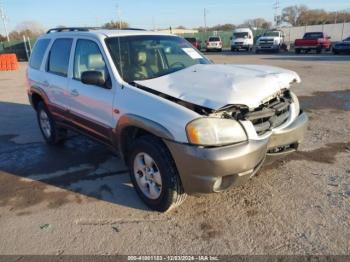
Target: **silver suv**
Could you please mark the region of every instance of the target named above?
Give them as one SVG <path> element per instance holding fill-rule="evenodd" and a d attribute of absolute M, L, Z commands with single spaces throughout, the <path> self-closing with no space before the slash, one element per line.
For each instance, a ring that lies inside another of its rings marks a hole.
<path fill-rule="evenodd" d="M 160 211 L 165 211 L 183 202 L 187 194 L 218 192 L 225 190 L 234 185 L 239 185 L 253 177 L 262 165 L 266 155 L 280 155 L 296 150 L 303 137 L 307 123 L 307 117 L 300 109 L 298 99 L 290 89 L 292 85 L 300 82 L 300 77 L 294 72 L 276 67 L 245 65 L 215 65 L 182 38 L 173 35 L 137 30 L 100 30 L 85 28 L 63 28 L 51 30 L 37 40 L 28 68 L 28 96 L 36 112 L 40 129 L 46 142 L 51 145 L 64 143 L 68 129 L 79 132 L 99 141 L 118 153 L 129 167 L 131 180 L 141 199 L 151 208 Z"/>

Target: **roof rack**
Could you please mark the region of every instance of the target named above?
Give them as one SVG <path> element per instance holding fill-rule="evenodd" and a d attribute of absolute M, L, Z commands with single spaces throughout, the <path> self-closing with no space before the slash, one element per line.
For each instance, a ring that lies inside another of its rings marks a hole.
<path fill-rule="evenodd" d="M 65 32 L 82 31 L 87 31 L 99 29 L 100 28 L 94 27 L 62 27 L 58 28 L 53 28 L 48 30 L 47 33 L 47 34 L 55 32 Z"/>
<path fill-rule="evenodd" d="M 92 30 L 104 29 L 109 30 L 129 30 L 142 31 L 146 31 L 145 29 L 133 28 L 112 29 L 111 29 L 100 27 L 61 27 L 59 28 L 53 28 L 48 30 L 47 33 L 47 34 L 51 33 L 60 32 L 76 32 L 74 31 L 86 32 Z"/>

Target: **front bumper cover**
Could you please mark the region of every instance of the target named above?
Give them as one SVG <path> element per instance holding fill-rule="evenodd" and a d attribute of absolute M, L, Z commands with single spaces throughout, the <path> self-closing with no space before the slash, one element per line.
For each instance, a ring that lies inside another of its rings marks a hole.
<path fill-rule="evenodd" d="M 179 172 L 185 191 L 190 194 L 199 193 L 206 193 L 222 191 L 233 185 L 241 185 L 251 177 L 259 170 L 263 163 L 268 151 L 270 152 L 273 148 L 299 144 L 302 140 L 307 127 L 308 118 L 305 113 L 301 113 L 293 123 L 284 129 L 272 133 L 270 137 L 260 140 L 250 140 L 246 142 L 228 146 L 207 148 L 178 143 L 168 140 L 164 140 L 170 151 L 173 157 Z M 281 155 L 280 151 L 277 155 Z M 290 150 L 285 152 L 291 152 Z"/>

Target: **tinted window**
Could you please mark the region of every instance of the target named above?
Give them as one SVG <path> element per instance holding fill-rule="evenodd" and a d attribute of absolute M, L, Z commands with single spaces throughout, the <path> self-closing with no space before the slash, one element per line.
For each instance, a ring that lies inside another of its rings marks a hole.
<path fill-rule="evenodd" d="M 345 41 L 350 41 L 350 37 L 349 37 L 345 39 L 343 40 Z"/>
<path fill-rule="evenodd" d="M 66 77 L 68 72 L 69 60 L 72 43 L 72 39 L 57 39 L 53 44 L 51 48 L 50 53 L 48 64 L 48 71 L 61 76 L 65 76 Z"/>
<path fill-rule="evenodd" d="M 78 40 L 76 47 L 75 53 L 74 64 L 74 79 L 80 80 L 83 72 L 88 71 L 100 71 L 104 75 L 105 79 L 109 78 L 108 70 L 105 62 L 101 52 L 98 45 L 94 42 L 89 40 Z"/>
<path fill-rule="evenodd" d="M 196 38 L 184 38 L 191 43 L 195 43 L 196 42 Z"/>
<path fill-rule="evenodd" d="M 218 37 L 211 37 L 210 36 L 209 41 L 212 42 L 220 41 L 220 38 Z"/>
<path fill-rule="evenodd" d="M 304 39 L 316 39 L 323 38 L 323 33 L 307 33 L 304 35 Z"/>
<path fill-rule="evenodd" d="M 32 53 L 30 59 L 30 67 L 36 69 L 40 69 L 45 52 L 50 42 L 50 40 L 48 39 L 40 39 L 42 40 L 38 40 L 35 45 Z"/>

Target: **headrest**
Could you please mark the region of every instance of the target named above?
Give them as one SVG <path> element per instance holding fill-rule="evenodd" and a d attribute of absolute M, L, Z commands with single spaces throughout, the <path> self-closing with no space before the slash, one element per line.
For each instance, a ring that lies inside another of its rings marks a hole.
<path fill-rule="evenodd" d="M 137 62 L 140 65 L 145 65 L 147 61 L 147 53 L 144 51 L 138 51 L 137 54 L 137 58 L 136 56 Z"/>
<path fill-rule="evenodd" d="M 90 54 L 88 57 L 88 67 L 92 69 L 101 69 L 105 67 L 105 63 L 101 54 Z"/>

